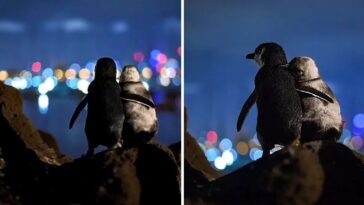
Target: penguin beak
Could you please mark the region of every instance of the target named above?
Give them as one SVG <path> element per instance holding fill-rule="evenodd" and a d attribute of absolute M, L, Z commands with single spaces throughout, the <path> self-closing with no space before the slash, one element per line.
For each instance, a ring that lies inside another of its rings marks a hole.
<path fill-rule="evenodd" d="M 246 59 L 254 59 L 255 54 L 254 53 L 250 53 L 246 55 Z"/>

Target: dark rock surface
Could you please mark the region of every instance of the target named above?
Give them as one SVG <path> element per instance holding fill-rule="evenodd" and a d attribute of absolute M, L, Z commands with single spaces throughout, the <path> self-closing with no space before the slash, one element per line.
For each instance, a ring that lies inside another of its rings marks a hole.
<path fill-rule="evenodd" d="M 187 130 L 188 120 L 187 110 L 188 109 L 184 108 L 185 112 L 184 113 L 184 163 L 184 188 L 185 198 L 193 197 L 198 191 L 199 187 L 203 186 L 216 179 L 222 175 L 222 174 L 213 169 L 210 164 L 206 158 L 204 153 L 201 149 L 197 142 Z"/>
<path fill-rule="evenodd" d="M 6 120 L 10 126 L 21 139 L 25 144 L 26 147 L 33 150 L 40 160 L 47 163 L 56 165 L 60 165 L 62 161 L 59 161 L 58 156 L 55 151 L 44 142 L 40 135 L 38 131 L 33 125 L 31 121 L 23 114 L 23 101 L 21 96 L 19 92 L 14 88 L 6 85 L 2 82 L 0 82 L 0 110 L 3 116 Z"/>
<path fill-rule="evenodd" d="M 353 151 L 341 144 L 330 141 L 315 141 L 306 143 L 299 147 L 293 146 L 286 147 L 264 159 L 260 159 L 250 163 L 229 174 L 223 176 L 215 171 L 208 162 L 202 151 L 195 140 L 188 132 L 186 127 L 184 128 L 185 136 L 185 172 L 185 204 L 190 205 L 237 205 L 241 204 L 248 205 L 317 205 L 364 204 L 364 156 L 357 152 Z M 187 115 L 185 116 L 185 125 L 187 125 Z"/>
<path fill-rule="evenodd" d="M 22 112 L 22 103 L 20 95 L 16 90 L 0 82 L 0 104 L 1 108 L 0 119 L 0 204 L 123 204 L 127 205 L 150 204 L 180 204 L 180 170 L 170 149 L 157 143 L 146 143 L 137 147 L 113 149 L 102 152 L 90 157 L 83 157 L 74 160 L 60 153 L 56 142 L 52 136 L 35 128 Z"/>
<path fill-rule="evenodd" d="M 345 146 L 341 144 L 327 141 L 317 141 L 308 143 L 300 147 L 287 147 L 271 155 L 265 159 L 260 159 L 249 164 L 231 173 L 206 184 L 205 186 L 197 188 L 194 192 L 187 196 L 187 204 L 225 204 L 223 205 L 248 204 L 305 205 L 316 204 L 356 204 L 364 201 L 364 165 L 360 158 L 360 154 L 355 153 Z"/>

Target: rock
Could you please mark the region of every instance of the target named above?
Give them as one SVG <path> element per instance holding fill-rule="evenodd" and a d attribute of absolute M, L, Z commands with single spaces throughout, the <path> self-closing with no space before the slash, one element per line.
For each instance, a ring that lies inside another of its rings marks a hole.
<path fill-rule="evenodd" d="M 59 163 L 57 164 L 62 164 L 66 162 L 71 162 L 73 159 L 70 157 L 61 153 L 55 138 L 49 133 L 38 129 L 38 132 L 42 141 L 47 145 L 49 149 L 53 149 L 53 150 L 57 157 L 56 158 Z"/>
<path fill-rule="evenodd" d="M 139 155 L 135 165 L 137 169 L 138 176 L 140 180 L 142 189 L 141 204 L 181 204 L 180 183 L 180 171 L 177 165 L 173 154 L 170 149 L 162 145 L 155 143 L 150 143 L 143 145 L 139 148 Z"/>
<path fill-rule="evenodd" d="M 265 159 L 260 159 L 250 163 L 232 173 L 219 178 L 196 190 L 192 197 L 186 200 L 191 204 L 223 204 L 227 205 L 240 204 L 278 204 L 282 205 L 289 204 L 354 204 L 359 201 L 364 201 L 364 167 L 361 161 L 354 155 L 352 151 L 343 145 L 338 143 L 322 141 L 317 141 L 304 144 L 302 147 L 287 147 L 271 155 Z"/>
<path fill-rule="evenodd" d="M 193 198 L 195 193 L 197 193 L 196 189 L 200 187 L 209 183 L 209 182 L 214 180 L 222 175 L 212 168 L 210 164 L 206 158 L 202 150 L 196 141 L 188 131 L 187 127 L 188 123 L 188 119 L 187 110 L 185 106 L 184 119 L 184 151 L 185 149 L 184 156 L 184 176 L 185 198 Z"/>
<path fill-rule="evenodd" d="M 59 165 L 63 162 L 58 159 L 58 156 L 55 151 L 46 144 L 42 139 L 37 129 L 33 125 L 29 119 L 23 114 L 23 103 L 22 98 L 19 92 L 15 88 L 6 85 L 0 81 L 0 110 L 2 114 L 5 118 L 11 127 L 22 140 L 28 148 L 33 150 L 42 161 L 50 164 Z"/>
<path fill-rule="evenodd" d="M 90 157 L 83 157 L 74 160 L 62 158 L 55 140 L 52 136 L 44 132 L 38 131 L 22 113 L 22 103 L 20 95 L 16 90 L 0 83 L 0 151 L 0 203 L 15 204 L 123 204 L 127 205 L 150 204 L 180 204 L 180 171 L 173 154 L 170 149 L 157 143 L 151 143 L 143 144 L 137 147 L 121 148 L 107 150 Z"/>
<path fill-rule="evenodd" d="M 44 175 L 50 167 L 55 166 L 52 164 L 48 164 L 41 160 L 37 154 L 34 150 L 29 148 L 23 140 L 13 129 L 10 125 L 5 117 L 0 113 L 0 125 L 1 135 L 0 139 L 1 157 L 4 161 L 4 165 L 2 169 L 3 176 L 2 177 L 6 185 L 10 187 L 14 195 L 18 195 L 19 200 L 22 202 L 34 197 L 32 192 L 37 188 L 33 186 L 35 186 L 40 177 Z"/>
<path fill-rule="evenodd" d="M 360 155 L 341 144 L 330 142 L 317 142 L 316 147 L 319 147 L 318 152 L 319 158 L 325 174 L 325 181 L 319 202 L 318 204 L 355 204 L 360 201 L 364 201 L 364 165 L 358 157 Z"/>
<path fill-rule="evenodd" d="M 203 176 L 209 181 L 215 180 L 217 178 L 221 176 L 222 176 L 222 174 L 213 169 L 210 164 L 206 158 L 204 153 L 203 151 L 198 144 L 194 137 L 189 133 L 187 129 L 188 121 L 187 108 L 184 108 L 185 110 L 184 116 L 185 114 L 184 123 L 185 127 L 184 128 L 184 145 L 185 151 L 184 156 L 185 164 L 188 164 L 188 167 L 190 167 L 196 171 L 200 171 Z M 188 180 L 190 179 L 185 179 Z"/>
<path fill-rule="evenodd" d="M 214 180 L 219 177 L 223 175 L 222 174 L 213 169 L 210 164 L 206 158 L 204 153 L 203 152 L 203 151 L 197 143 L 195 139 L 187 132 L 188 133 L 185 133 L 184 141 L 185 147 L 185 162 L 187 163 L 193 168 L 202 172 L 203 175 L 210 181 Z"/>
<path fill-rule="evenodd" d="M 101 152 L 92 157 L 76 159 L 72 162 L 66 163 L 58 167 L 51 169 L 45 177 L 41 178 L 38 187 L 40 187 L 40 192 L 47 196 L 45 199 L 40 197 L 38 203 L 43 204 L 124 204 L 137 205 L 140 201 L 141 188 L 136 169 L 134 164 L 138 156 L 138 149 L 133 149 L 125 150 L 118 149 Z"/>

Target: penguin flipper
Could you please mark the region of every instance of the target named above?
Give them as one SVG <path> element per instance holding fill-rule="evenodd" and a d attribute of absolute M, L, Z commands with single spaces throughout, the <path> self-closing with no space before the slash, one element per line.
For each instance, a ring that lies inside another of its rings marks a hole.
<path fill-rule="evenodd" d="M 247 115 L 253 105 L 256 101 L 256 97 L 257 98 L 255 90 L 250 94 L 250 96 L 248 98 L 245 102 L 240 112 L 237 123 L 237 131 L 239 132 L 241 129 Z"/>
<path fill-rule="evenodd" d="M 120 96 L 122 99 L 132 101 L 139 103 L 140 103 L 149 107 L 154 108 L 156 107 L 154 103 L 150 100 L 142 96 L 136 94 L 128 93 L 122 93 Z"/>
<path fill-rule="evenodd" d="M 82 100 L 78 106 L 76 108 L 71 118 L 69 125 L 69 129 L 71 129 L 79 114 L 86 105 L 87 105 L 88 101 L 88 95 L 86 95 Z"/>
<path fill-rule="evenodd" d="M 296 89 L 298 92 L 310 95 L 324 101 L 328 103 L 334 103 L 334 102 L 333 98 L 322 92 L 310 87 L 306 86 L 297 86 Z"/>

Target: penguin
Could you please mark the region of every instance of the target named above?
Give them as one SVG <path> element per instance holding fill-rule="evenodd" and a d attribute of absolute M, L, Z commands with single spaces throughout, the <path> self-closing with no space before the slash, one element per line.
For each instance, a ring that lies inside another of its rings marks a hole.
<path fill-rule="evenodd" d="M 150 141 L 156 134 L 158 130 L 159 125 L 156 113 L 156 108 L 150 93 L 145 87 L 141 81 L 140 75 L 136 67 L 132 65 L 127 65 L 123 67 L 122 72 L 120 76 L 119 83 L 121 90 L 120 97 L 123 105 L 125 116 L 124 124 L 123 129 L 123 134 L 125 146 L 136 146 L 141 143 L 145 143 Z"/>
<path fill-rule="evenodd" d="M 124 115 L 123 106 L 120 100 L 120 94 L 121 90 L 119 85 L 116 80 L 116 66 L 114 60 L 107 57 L 98 59 L 95 69 L 95 79 L 90 84 L 88 88 L 88 93 L 76 108 L 70 120 L 69 129 L 71 129 L 81 110 L 88 104 L 87 116 L 85 126 L 85 131 L 88 142 L 88 150 L 86 156 L 90 156 L 94 154 L 94 149 L 99 145 L 103 145 L 109 148 L 122 147 L 122 133 L 125 116 Z"/>
<path fill-rule="evenodd" d="M 314 60 L 309 57 L 304 56 L 300 57 L 296 57 L 289 62 L 287 69 L 294 77 L 297 85 L 296 87 L 304 86 L 312 88 L 322 92 L 329 96 L 332 99 L 332 103 L 313 96 L 306 93 L 300 93 L 303 112 L 301 134 L 301 141 L 302 143 L 315 140 L 330 140 L 337 141 L 341 136 L 343 129 L 343 119 L 341 114 L 340 105 L 331 89 L 320 76 L 320 74 Z"/>
<path fill-rule="evenodd" d="M 293 76 L 281 66 L 287 64 L 286 56 L 282 47 L 275 43 L 263 43 L 257 47 L 253 53 L 246 55 L 246 59 L 254 59 L 260 68 L 255 77 L 255 88 L 244 105 L 238 120 L 237 128 L 239 131 L 246 115 L 251 107 L 256 101 L 258 115 L 256 129 L 258 138 L 263 150 L 263 158 L 266 158 L 275 144 L 286 145 L 298 145 L 300 142 L 302 111 L 301 101 L 295 86 L 295 81 Z"/>

